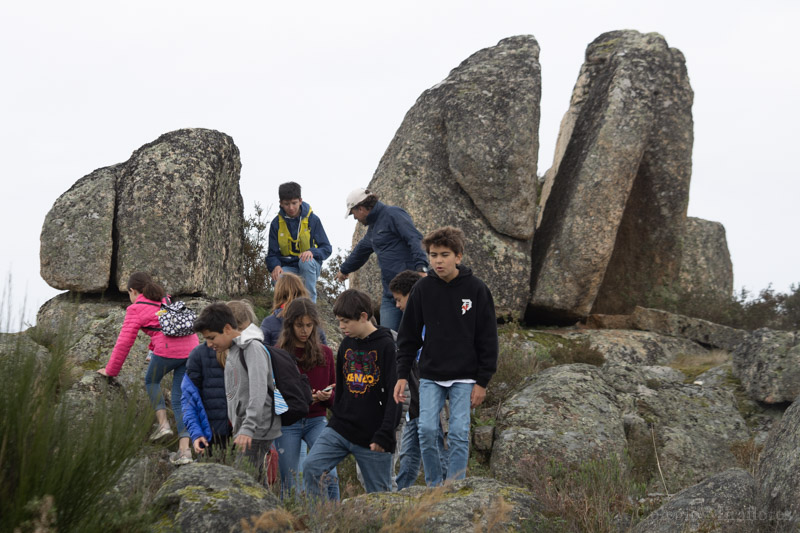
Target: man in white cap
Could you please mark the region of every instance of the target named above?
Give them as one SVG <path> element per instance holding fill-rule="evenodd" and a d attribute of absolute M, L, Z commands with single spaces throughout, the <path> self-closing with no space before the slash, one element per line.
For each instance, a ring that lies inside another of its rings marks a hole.
<path fill-rule="evenodd" d="M 347 195 L 347 209 L 346 218 L 352 214 L 355 219 L 368 227 L 367 233 L 356 246 L 341 266 L 336 280 L 344 281 L 350 274 L 364 265 L 373 252 L 377 255 L 383 290 L 380 311 L 380 324 L 397 332 L 403 312 L 396 307 L 395 301 L 389 287 L 389 282 L 399 273 L 405 270 L 415 270 L 423 277 L 427 271 L 428 263 L 427 256 L 421 245 L 422 235 L 416 228 L 409 214 L 400 207 L 386 205 L 379 201 L 377 195 L 364 188 L 357 188 Z"/>

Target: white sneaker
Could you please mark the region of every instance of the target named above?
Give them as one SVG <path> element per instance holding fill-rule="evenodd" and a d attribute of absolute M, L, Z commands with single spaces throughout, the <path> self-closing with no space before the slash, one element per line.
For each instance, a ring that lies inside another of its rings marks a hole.
<path fill-rule="evenodd" d="M 174 452 L 170 454 L 170 463 L 176 466 L 179 466 L 192 463 L 194 461 L 191 450 L 185 450 L 183 451 Z"/>
<path fill-rule="evenodd" d="M 174 434 L 172 430 L 169 426 L 159 426 L 150 436 L 150 441 L 156 441 L 165 437 L 172 436 Z"/>

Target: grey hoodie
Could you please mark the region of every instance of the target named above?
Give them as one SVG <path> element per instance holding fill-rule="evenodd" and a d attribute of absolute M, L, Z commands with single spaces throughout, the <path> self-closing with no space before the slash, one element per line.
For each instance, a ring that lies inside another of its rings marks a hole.
<path fill-rule="evenodd" d="M 227 358 L 224 373 L 228 415 L 233 427 L 233 438 L 241 434 L 257 440 L 273 440 L 281 435 L 281 421 L 279 416 L 273 414 L 271 391 L 274 387 L 272 369 L 266 352 L 262 344 L 263 334 L 258 326 L 251 324 L 232 342 Z M 242 357 L 247 362 L 242 365 Z"/>

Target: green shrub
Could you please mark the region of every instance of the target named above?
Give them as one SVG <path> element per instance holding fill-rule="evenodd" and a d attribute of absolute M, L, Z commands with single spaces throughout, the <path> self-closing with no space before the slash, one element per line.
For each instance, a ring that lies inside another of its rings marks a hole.
<path fill-rule="evenodd" d="M 774 329 L 794 331 L 800 329 L 800 284 L 792 284 L 788 293 L 776 292 L 770 284 L 754 297 L 745 288 L 727 298 L 716 295 L 689 293 L 678 291 L 660 293 L 651 297 L 645 304 L 646 306 L 697 318 L 732 327 L 748 330 L 753 330 L 764 327 Z"/>
<path fill-rule="evenodd" d="M 141 394 L 124 400 L 101 399 L 90 416 L 82 409 L 70 408 L 70 402 L 63 402 L 64 394 L 73 385 L 72 364 L 58 348 L 41 361 L 19 342 L 16 347 L 0 356 L 0 477 L 0 530 L 9 531 L 18 527 L 22 531 L 39 527 L 52 527 L 61 531 L 86 531 L 106 529 L 102 523 L 93 519 L 103 511 L 103 496 L 115 483 L 128 460 L 133 457 L 144 441 L 154 415 Z M 56 338 L 51 343 L 56 347 L 65 345 Z"/>
<path fill-rule="evenodd" d="M 344 250 L 338 249 L 335 255 L 331 255 L 324 264 L 318 282 L 318 290 L 321 296 L 333 302 L 339 294 L 345 290 L 344 283 L 337 281 L 336 276 L 339 271 L 342 264 L 350 253 L 350 250 Z"/>
<path fill-rule="evenodd" d="M 268 248 L 269 228 L 270 222 L 268 216 L 271 208 L 263 209 L 257 201 L 254 205 L 254 213 L 245 218 L 244 229 L 243 265 L 247 294 L 251 295 L 271 293 L 270 275 L 265 260 Z"/>

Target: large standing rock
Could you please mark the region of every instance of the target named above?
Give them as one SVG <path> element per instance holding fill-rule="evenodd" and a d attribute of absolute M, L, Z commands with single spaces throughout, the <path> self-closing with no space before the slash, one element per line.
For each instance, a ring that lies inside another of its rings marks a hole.
<path fill-rule="evenodd" d="M 709 347 L 732 351 L 749 337 L 747 331 L 717 324 L 701 319 L 689 317 L 655 309 L 650 309 L 637 306 L 631 316 L 631 323 L 634 328 L 688 339 L 702 344 Z"/>
<path fill-rule="evenodd" d="M 749 473 L 740 469 L 731 469 L 706 479 L 678 493 L 634 528 L 633 533 L 697 533 L 711 531 L 722 533 L 754 533 L 761 530 L 757 520 L 758 510 L 754 502 L 756 491 L 755 481 Z"/>
<path fill-rule="evenodd" d="M 683 247 L 679 281 L 681 289 L 688 294 L 708 297 L 722 300 L 730 298 L 733 292 L 733 268 L 727 244 L 725 229 L 721 223 L 709 221 L 692 217 L 687 217 L 683 237 Z"/>
<path fill-rule="evenodd" d="M 751 333 L 743 343 L 739 345 L 733 353 L 734 374 L 740 379 L 747 392 L 754 399 L 768 404 L 794 401 L 800 393 L 800 333 L 796 332 L 775 331 L 767 328 L 762 328 Z"/>
<path fill-rule="evenodd" d="M 40 237 L 40 274 L 47 283 L 57 289 L 85 292 L 101 292 L 108 288 L 112 263 L 113 237 L 117 176 L 122 166 L 117 165 L 96 170 L 79 180 L 66 192 L 58 198 L 45 218 Z"/>
<path fill-rule="evenodd" d="M 161 531 L 180 532 L 240 531 L 240 520 L 258 516 L 279 506 L 278 498 L 260 485 L 248 475 L 231 467 L 209 463 L 196 463 L 178 468 L 167 480 L 156 495 L 154 503 L 164 510 L 157 529 Z"/>
<path fill-rule="evenodd" d="M 239 151 L 230 136 L 212 130 L 188 129 L 167 133 L 136 151 L 125 165 L 119 184 L 115 238 L 117 249 L 114 284 L 121 291 L 126 291 L 129 274 L 138 271 L 148 271 L 173 294 L 203 293 L 212 295 L 241 294 L 244 288 L 242 274 L 243 254 L 243 202 L 239 189 L 240 162 Z"/>
<path fill-rule="evenodd" d="M 239 189 L 240 162 L 238 149 L 229 136 L 213 130 L 185 129 L 165 134 L 136 151 L 127 162 L 98 170 L 80 180 L 56 201 L 42 227 L 40 256 L 42 277 L 54 287 L 84 293 L 101 292 L 111 286 L 125 293 L 129 275 L 136 271 L 148 271 L 173 294 L 237 295 L 243 293 L 243 203 Z"/>
<path fill-rule="evenodd" d="M 691 108 L 693 98 L 683 55 L 657 34 L 641 34 L 632 30 L 605 33 L 589 45 L 556 149 L 556 173 L 552 173 L 543 193 L 544 210 L 533 244 L 532 269 L 532 293 L 526 317 L 530 322 L 564 322 L 587 316 L 590 312 L 625 315 L 653 291 L 669 286 L 677 280 L 680 263 L 680 245 L 688 202 L 693 134 Z"/>
<path fill-rule="evenodd" d="M 475 53 L 450 73 L 445 80 L 423 93 L 409 111 L 382 159 L 369 186 L 386 203 L 404 207 L 423 234 L 445 225 L 460 227 L 466 235 L 467 243 L 464 261 L 490 286 L 499 313 L 520 315 L 526 303 L 529 289 L 530 250 L 536 203 L 535 183 L 537 166 L 540 84 L 539 46 L 531 35 L 506 38 L 494 46 Z M 377 299 L 380 295 L 380 278 L 375 263 L 369 263 L 352 277 L 354 285 L 367 290 Z M 364 234 L 360 227 L 354 235 L 354 243 Z"/>
<path fill-rule="evenodd" d="M 784 525 L 794 524 L 794 528 L 780 528 L 779 531 L 795 531 L 800 519 L 800 456 L 797 451 L 800 447 L 800 404 L 796 400 L 785 412 L 780 422 L 776 425 L 765 443 L 759 459 L 757 478 L 761 500 L 761 510 L 774 520 L 784 521 Z"/>

